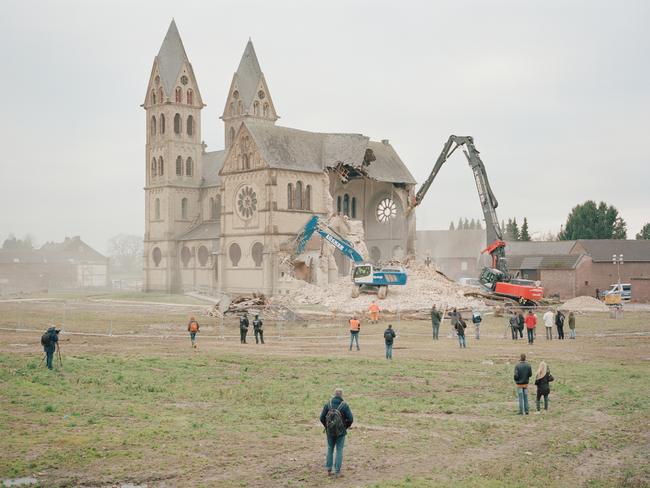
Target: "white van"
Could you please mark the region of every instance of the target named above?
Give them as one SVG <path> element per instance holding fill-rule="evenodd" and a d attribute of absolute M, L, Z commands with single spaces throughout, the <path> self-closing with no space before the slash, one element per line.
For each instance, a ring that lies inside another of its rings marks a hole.
<path fill-rule="evenodd" d="M 632 297 L 632 288 L 631 284 L 627 283 L 623 283 L 619 284 L 617 283 L 612 285 L 611 285 L 609 290 L 603 292 L 603 297 L 610 295 L 620 295 L 622 300 L 629 301 Z"/>

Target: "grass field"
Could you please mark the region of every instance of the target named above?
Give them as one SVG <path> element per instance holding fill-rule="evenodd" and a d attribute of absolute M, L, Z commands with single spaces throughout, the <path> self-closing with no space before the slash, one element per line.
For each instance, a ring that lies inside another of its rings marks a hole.
<path fill-rule="evenodd" d="M 546 341 L 540 337 L 534 346 L 503 338 L 503 318 L 486 317 L 480 342 L 469 333 L 469 348 L 460 351 L 455 340 L 445 337 L 433 343 L 428 322 L 393 322 L 398 332 L 392 363 L 383 358 L 382 324 L 362 326 L 361 352 L 347 352 L 347 333 L 340 321 L 266 324 L 267 345 L 239 345 L 237 326 L 231 319 L 222 327 L 215 319 L 203 319 L 198 352 L 190 349 L 183 325 L 191 311 L 153 307 L 149 310 L 84 302 L 66 306 L 65 331 L 81 333 L 62 335 L 63 367 L 51 372 L 40 367 L 39 332 L 4 331 L 0 338 L 0 479 L 33 476 L 44 486 L 119 486 L 123 483 L 152 486 L 226 486 L 509 487 L 530 486 L 641 487 L 650 484 L 650 407 L 650 314 L 628 314 L 619 321 L 596 315 L 578 317 L 578 341 Z M 342 480 L 327 479 L 323 469 L 325 438 L 317 418 L 335 385 L 342 387 L 356 419 L 347 439 Z M 512 377 L 514 363 L 521 352 L 527 352 L 534 368 L 544 358 L 556 379 L 552 386 L 550 412 L 540 415 L 518 416 Z M 0 327 L 34 329 L 50 314 L 61 311 L 60 303 L 0 304 Z M 110 312 L 116 337 L 81 335 L 104 331 Z"/>

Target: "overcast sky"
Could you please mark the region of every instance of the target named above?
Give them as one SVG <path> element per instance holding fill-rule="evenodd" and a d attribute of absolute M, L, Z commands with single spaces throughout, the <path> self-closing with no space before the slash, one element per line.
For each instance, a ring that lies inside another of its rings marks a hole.
<path fill-rule="evenodd" d="M 573 206 L 590 198 L 615 205 L 627 222 L 630 239 L 650 217 L 650 1 L 486 1 L 228 1 L 48 1 L 4 0 L 0 20 L 1 161 L 0 166 L 0 240 L 10 233 L 35 236 L 37 243 L 77 235 L 102 252 L 108 239 L 117 233 L 144 234 L 145 114 L 141 108 L 151 67 L 172 18 L 176 21 L 207 107 L 203 111 L 203 136 L 210 150 L 223 148 L 222 111 L 229 84 L 250 35 L 283 125 L 308 130 L 362 133 L 376 140 L 388 138 L 420 184 L 426 177 L 449 134 L 474 135 L 499 203 L 499 218 L 527 216 L 533 234 L 559 230 Z M 481 213 L 472 175 L 462 154 L 457 154 L 446 164 L 417 213 L 418 229 L 446 228 L 460 217 L 479 218 Z"/>

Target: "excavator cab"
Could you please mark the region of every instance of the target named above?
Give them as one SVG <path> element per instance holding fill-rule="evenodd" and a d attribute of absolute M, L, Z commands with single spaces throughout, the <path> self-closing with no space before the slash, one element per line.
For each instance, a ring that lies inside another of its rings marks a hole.
<path fill-rule="evenodd" d="M 370 264 L 361 264 L 355 266 L 353 274 L 353 281 L 358 284 L 373 284 L 373 266 Z"/>

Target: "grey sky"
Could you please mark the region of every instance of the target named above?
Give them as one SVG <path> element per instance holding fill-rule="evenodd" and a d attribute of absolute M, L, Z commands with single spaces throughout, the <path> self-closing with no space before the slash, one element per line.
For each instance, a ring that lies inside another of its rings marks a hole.
<path fill-rule="evenodd" d="M 0 91 L 3 95 L 1 128 L 3 155 L 0 167 L 0 240 L 9 233 L 34 235 L 38 243 L 77 234 L 102 252 L 108 238 L 118 233 L 144 234 L 145 114 L 141 107 L 150 70 L 171 19 L 175 18 L 207 106 L 203 111 L 203 136 L 211 151 L 223 147 L 222 111 L 226 92 L 248 37 L 252 38 L 282 125 L 316 131 L 362 132 L 374 139 L 389 139 L 419 182 L 425 179 L 449 134 L 474 135 L 498 200 L 500 218 L 528 216 L 532 232 L 557 231 L 574 205 L 590 198 L 615 204 L 627 222 L 630 239 L 650 217 L 650 158 L 647 146 L 650 122 L 650 1 L 496 1 L 350 2 L 258 1 L 184 2 L 74 1 L 44 2 L 4 0 L 0 22 Z M 470 170 L 461 154 L 449 160 L 417 213 L 418 229 L 443 228 L 460 217 L 480 217 L 480 208 Z"/>

